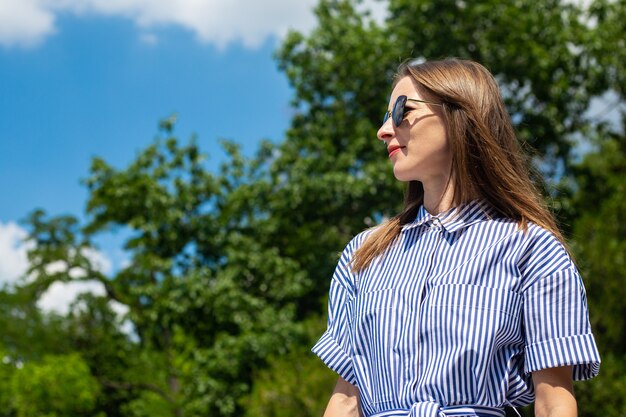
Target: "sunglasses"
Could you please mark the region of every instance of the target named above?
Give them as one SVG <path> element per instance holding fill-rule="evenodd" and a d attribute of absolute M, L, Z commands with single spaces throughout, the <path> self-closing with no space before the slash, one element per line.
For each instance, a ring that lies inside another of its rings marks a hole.
<path fill-rule="evenodd" d="M 384 116 L 383 125 L 391 116 L 394 127 L 398 127 L 402 122 L 406 113 L 405 108 L 406 102 L 409 101 L 417 102 L 436 105 L 440 105 L 442 104 L 430 101 L 417 99 L 410 99 L 405 95 L 399 95 L 393 107 L 392 111 L 387 111 Z"/>

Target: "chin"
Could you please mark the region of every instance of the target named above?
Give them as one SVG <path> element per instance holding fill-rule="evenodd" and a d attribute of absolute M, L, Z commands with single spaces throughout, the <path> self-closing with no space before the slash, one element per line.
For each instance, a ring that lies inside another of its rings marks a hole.
<path fill-rule="evenodd" d="M 410 173 L 405 171 L 394 169 L 394 175 L 397 180 L 402 182 L 406 182 L 416 180 L 414 173 Z"/>

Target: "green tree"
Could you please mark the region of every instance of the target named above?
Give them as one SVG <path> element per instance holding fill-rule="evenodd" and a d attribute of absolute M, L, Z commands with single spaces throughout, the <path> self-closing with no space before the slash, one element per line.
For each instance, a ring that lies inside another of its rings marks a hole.
<path fill-rule="evenodd" d="M 137 345 L 121 330 L 123 325 L 122 320 L 112 308 L 108 299 L 90 294 L 81 294 L 73 304 L 69 315 L 65 319 L 67 329 L 66 334 L 67 341 L 71 344 L 71 351 L 80 352 L 81 356 L 100 385 L 100 393 L 97 403 L 97 409 L 109 417 L 122 416 L 121 409 L 124 405 L 136 399 L 141 394 L 136 390 L 130 389 L 131 381 L 137 381 L 136 372 L 145 368 L 141 366 L 141 352 Z M 122 380 L 124 385 L 119 385 Z"/>
<path fill-rule="evenodd" d="M 319 359 L 310 352 L 309 348 L 324 330 L 326 324 L 315 315 L 301 323 L 304 329 L 302 341 L 291 349 L 287 354 L 275 357 L 270 360 L 267 367 L 259 370 L 255 374 L 253 389 L 249 397 L 242 400 L 246 417 L 287 417 L 295 415 L 302 417 L 318 417 L 323 415 L 328 399 L 337 380 L 337 376 L 335 372 L 321 365 Z"/>
<path fill-rule="evenodd" d="M 48 417 L 97 416 L 93 412 L 95 407 L 99 389 L 97 381 L 93 378 L 87 365 L 76 353 L 69 355 L 56 355 L 44 356 L 42 360 L 37 362 L 27 362 L 22 368 L 15 371 L 12 380 L 12 387 L 13 401 L 18 417 L 28 417 L 35 416 Z"/>
<path fill-rule="evenodd" d="M 577 189 L 571 201 L 577 214 L 573 229 L 574 249 L 577 256 L 579 267 L 586 283 L 592 325 L 603 361 L 599 377 L 577 386 L 581 416 L 595 416 L 601 409 L 603 415 L 618 417 L 626 414 L 626 386 L 623 378 L 626 362 L 626 335 L 623 324 L 626 308 L 623 301 L 626 297 L 626 229 L 625 225 L 626 201 L 624 197 L 626 190 L 626 137 L 604 131 L 596 150 L 589 152 L 581 163 L 575 168 Z"/>
<path fill-rule="evenodd" d="M 593 79 L 596 94 L 611 98 L 605 112 L 612 112 L 614 120 L 604 120 L 601 112 L 591 115 L 594 126 L 586 135 L 591 148 L 580 162 L 575 167 L 575 186 L 573 195 L 569 202 L 575 214 L 573 221 L 573 238 L 581 269 L 586 281 L 593 328 L 597 338 L 603 361 L 600 376 L 588 383 L 581 384 L 577 387 L 581 416 L 594 416 L 599 412 L 607 416 L 621 416 L 626 414 L 626 385 L 623 377 L 626 366 L 626 333 L 624 329 L 623 320 L 626 310 L 624 303 L 626 292 L 623 284 L 626 280 L 626 230 L 624 226 L 626 209 L 626 133 L 623 129 L 626 125 L 626 55 L 623 47 L 626 37 L 626 28 L 623 23 L 626 18 L 626 2 L 597 0 L 589 6 L 590 19 L 596 24 L 586 34 L 586 47 L 591 60 L 595 64 L 596 75 Z"/>
<path fill-rule="evenodd" d="M 11 363 L 36 359 L 40 359 L 47 354 L 61 354 L 66 353 L 72 349 L 67 339 L 66 324 L 61 317 L 52 314 L 48 315 L 42 314 L 36 304 L 37 299 L 30 294 L 25 292 L 17 291 L 13 288 L 0 289 L 0 329 L 2 329 L 0 341 L 0 348 Z"/>
<path fill-rule="evenodd" d="M 623 137 L 615 137 L 611 139 L 603 138 L 599 151 L 590 153 L 577 168 L 577 184 L 579 188 L 575 196 L 576 209 L 580 213 L 576 220 L 574 229 L 575 247 L 579 255 L 581 268 L 586 272 L 587 290 L 593 313 L 593 328 L 599 333 L 602 350 L 626 355 L 626 331 L 623 326 L 616 325 L 616 319 L 626 317 L 626 289 L 623 284 L 626 280 L 626 200 L 626 142 Z"/>
<path fill-rule="evenodd" d="M 35 211 L 27 221 L 33 246 L 29 254 L 31 280 L 21 289 L 35 300 L 55 281 L 98 280 L 106 289 L 105 298 L 87 297 L 82 300 L 86 307 L 74 316 L 69 330 L 75 347 L 84 354 L 103 388 L 110 390 L 107 408 L 114 404 L 137 415 L 142 405 L 156 398 L 168 405 L 166 415 L 232 415 L 238 412 L 238 399 L 248 392 L 252 371 L 271 353 L 285 352 L 297 330 L 295 323 L 296 302 L 309 286 L 298 262 L 281 254 L 269 241 L 257 238 L 272 224 L 249 196 L 263 186 L 251 186 L 268 155 L 266 147 L 262 147 L 254 163 L 244 160 L 235 144 L 224 143 L 231 159 L 221 167 L 220 175 L 210 174 L 197 145 L 180 146 L 172 133 L 173 122 L 165 119 L 161 127 L 165 136 L 142 152 L 126 169 L 116 170 L 97 157 L 93 162 L 90 176 L 85 182 L 90 192 L 88 204 L 89 222 L 82 227 L 73 217 L 49 217 L 41 211 Z M 98 270 L 88 254 L 95 248 L 92 242 L 93 235 L 116 227 L 126 227 L 131 235 L 125 246 L 133 256 L 127 267 L 108 276 Z M 127 306 L 137 342 L 132 343 L 116 329 L 113 314 L 107 306 L 110 300 Z M 52 269 L 50 265 L 60 263 L 65 267 Z"/>
<path fill-rule="evenodd" d="M 5 417 L 10 417 L 15 414 L 15 410 L 11 390 L 11 381 L 15 372 L 16 367 L 11 358 L 4 350 L 0 348 L 0 416 Z"/>

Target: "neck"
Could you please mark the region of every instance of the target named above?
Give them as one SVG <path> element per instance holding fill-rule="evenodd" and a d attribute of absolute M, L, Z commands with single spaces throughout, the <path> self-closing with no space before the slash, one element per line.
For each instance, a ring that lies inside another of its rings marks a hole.
<path fill-rule="evenodd" d="M 439 179 L 435 179 L 427 182 L 423 182 L 424 192 L 424 207 L 430 214 L 435 215 L 448 210 L 454 206 L 454 186 L 452 181 L 448 181 L 450 177 L 444 177 Z"/>

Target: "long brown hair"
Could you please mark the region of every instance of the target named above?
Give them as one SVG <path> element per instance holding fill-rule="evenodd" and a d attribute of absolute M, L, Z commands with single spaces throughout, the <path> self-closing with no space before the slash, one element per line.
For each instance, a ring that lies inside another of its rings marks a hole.
<path fill-rule="evenodd" d="M 411 77 L 418 89 L 432 99 L 442 103 L 443 117 L 452 154 L 451 179 L 454 183 L 453 205 L 460 205 L 477 198 L 485 199 L 500 215 L 517 221 L 520 229 L 526 231 L 530 221 L 550 231 L 567 247 L 553 216 L 546 206 L 540 193 L 531 180 L 529 173 L 531 169 L 516 135 L 495 79 L 486 68 L 475 62 L 457 59 L 447 59 L 416 64 L 409 60 L 399 67 L 393 85 L 406 76 Z M 367 267 L 373 259 L 383 254 L 394 242 L 400 233 L 402 226 L 414 220 L 424 198 L 424 190 L 420 181 L 409 181 L 403 211 L 377 227 L 355 253 L 352 262 L 352 270 L 357 273 Z"/>

